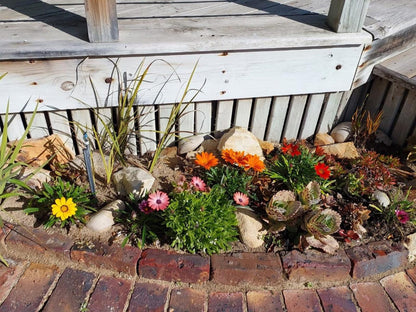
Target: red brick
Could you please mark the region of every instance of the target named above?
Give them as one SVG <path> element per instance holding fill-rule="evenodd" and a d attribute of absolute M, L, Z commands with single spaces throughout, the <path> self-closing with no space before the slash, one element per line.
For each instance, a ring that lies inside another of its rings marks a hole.
<path fill-rule="evenodd" d="M 247 294 L 247 300 L 248 312 L 283 312 L 282 303 L 279 294 L 274 294 L 269 291 L 249 291 Z"/>
<path fill-rule="evenodd" d="M 302 253 L 296 250 L 294 250 L 282 257 L 283 263 L 283 267 L 288 275 L 289 280 L 298 282 L 321 281 L 340 281 L 349 279 L 350 277 L 351 262 L 343 250 L 338 250 L 335 255 L 331 255 L 320 252 L 316 250 L 308 250 Z"/>
<path fill-rule="evenodd" d="M 398 268 L 407 264 L 408 251 L 401 245 L 392 245 L 385 241 L 371 243 L 365 246 L 357 246 L 346 250 L 347 255 L 351 260 L 353 264 L 352 275 L 353 278 L 361 278 L 386 272 L 392 269 Z"/>
<path fill-rule="evenodd" d="M 33 263 L 28 268 L 21 277 L 6 299 L 0 307 L 0 311 L 4 312 L 8 311 L 31 312 L 36 311 L 58 274 L 58 271 L 56 267 L 47 266 Z"/>
<path fill-rule="evenodd" d="M 283 293 L 284 298 L 287 310 L 287 312 L 321 312 L 323 311 L 321 307 L 319 298 L 315 290 L 311 290 L 305 289 L 307 290 L 284 290 Z"/>
<path fill-rule="evenodd" d="M 81 306 L 86 298 L 86 296 L 92 286 L 94 278 L 94 274 L 70 268 L 66 268 L 51 295 L 42 311 L 43 312 L 68 312 L 79 311 Z"/>
<path fill-rule="evenodd" d="M 117 311 L 123 311 L 131 286 L 131 282 L 123 279 L 103 276 L 98 282 L 90 298 L 87 309 L 90 312 Z"/>
<path fill-rule="evenodd" d="M 3 266 L 5 265 L 0 264 L 0 304 L 5 299 L 11 290 L 18 281 L 20 277 L 26 269 L 27 263 L 25 262 L 16 262 L 10 259 L 6 259 L 8 263 L 9 267 Z"/>
<path fill-rule="evenodd" d="M 163 312 L 164 308 L 167 298 L 168 291 L 168 287 L 156 284 L 144 283 L 136 283 L 132 296 L 129 303 L 128 312 L 146 311 L 147 312 Z"/>
<path fill-rule="evenodd" d="M 370 312 L 379 311 L 388 312 L 392 312 L 396 311 L 393 307 L 388 297 L 383 288 L 379 283 L 371 282 L 364 283 L 358 283 L 349 285 L 353 292 L 356 300 L 362 312 Z"/>
<path fill-rule="evenodd" d="M 414 311 L 416 304 L 416 287 L 411 280 L 404 272 L 401 272 L 396 274 L 385 277 L 380 282 L 390 297 L 393 301 L 396 307 L 401 311 Z"/>
<path fill-rule="evenodd" d="M 13 248 L 20 252 L 27 250 L 31 250 L 31 252 L 36 252 L 43 255 L 45 253 L 62 258 L 70 258 L 70 250 L 73 244 L 72 240 L 66 236 L 58 234 L 54 234 L 52 235 L 41 229 L 24 227 L 20 226 L 15 226 L 14 228 L 6 238 L 5 242 L 8 248 Z"/>
<path fill-rule="evenodd" d="M 344 286 L 334 287 L 326 289 L 322 289 L 318 290 L 318 294 L 321 300 L 323 308 L 327 312 L 340 312 L 349 311 L 347 312 L 359 311 L 355 305 L 352 298 L 352 293 L 348 287 Z"/>
<path fill-rule="evenodd" d="M 416 267 L 414 267 L 414 268 L 406 270 L 406 271 L 408 275 L 413 281 L 416 285 Z"/>
<path fill-rule="evenodd" d="M 242 284 L 257 285 L 271 285 L 280 284 L 283 280 L 283 273 L 281 261 L 278 255 L 270 253 L 235 253 L 233 254 L 215 254 L 211 256 L 212 276 L 212 280 L 218 283 L 230 285 L 238 285 Z"/>
<path fill-rule="evenodd" d="M 200 311 L 201 312 L 205 311 L 204 308 L 205 302 L 207 298 L 207 295 L 205 291 L 197 290 L 190 288 L 185 288 L 181 289 L 176 289 L 172 290 L 170 298 L 169 307 L 168 311 L 177 312 L 196 312 Z"/>
<path fill-rule="evenodd" d="M 180 254 L 172 251 L 151 249 L 143 250 L 139 265 L 139 276 L 151 279 L 157 279 L 169 281 L 178 281 L 190 283 L 195 283 L 204 282 L 209 280 L 210 266 L 210 261 L 209 257 L 203 257 L 198 255 Z"/>
<path fill-rule="evenodd" d="M 244 308 L 243 307 L 244 304 L 243 299 L 243 294 L 239 292 L 229 293 L 219 292 L 214 293 L 210 294 L 209 298 L 208 307 L 208 312 L 242 312 Z"/>
<path fill-rule="evenodd" d="M 141 250 L 137 248 L 129 246 L 122 247 L 113 245 L 111 246 L 97 242 L 89 245 L 88 246 L 74 245 L 71 251 L 71 259 L 80 263 L 91 265 L 108 270 L 126 273 L 130 275 L 136 276 L 137 264 L 141 254 Z"/>

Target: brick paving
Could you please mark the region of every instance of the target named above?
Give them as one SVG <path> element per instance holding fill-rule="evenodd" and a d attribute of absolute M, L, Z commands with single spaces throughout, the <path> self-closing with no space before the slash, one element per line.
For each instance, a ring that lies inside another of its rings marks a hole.
<path fill-rule="evenodd" d="M 125 312 L 221 312 L 312 312 L 389 311 L 411 312 L 416 311 L 416 263 L 407 263 L 407 252 L 403 247 L 382 242 L 338 252 L 334 257 L 314 251 L 299 252 L 293 251 L 285 254 L 247 253 L 222 254 L 209 257 L 150 249 L 142 251 L 131 247 L 124 249 L 114 246 L 91 245 L 87 248 L 75 245 L 70 241 L 48 240 L 46 235 L 21 237 L 12 231 L 1 236 L 6 252 L 1 252 L 9 261 L 10 267 L 0 266 L 0 312 L 52 311 Z M 42 259 L 47 263 L 40 263 L 27 258 L 27 248 L 31 248 L 31 254 L 38 253 L 49 256 Z M 36 240 L 42 247 L 33 247 Z M 13 249 L 13 256 L 6 254 Z M 55 258 L 60 261 L 49 261 Z"/>

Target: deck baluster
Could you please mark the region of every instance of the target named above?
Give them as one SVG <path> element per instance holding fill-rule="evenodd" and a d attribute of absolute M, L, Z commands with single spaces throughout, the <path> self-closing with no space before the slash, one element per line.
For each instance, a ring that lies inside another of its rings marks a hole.
<path fill-rule="evenodd" d="M 85 8 L 88 31 L 88 34 L 90 42 L 111 42 L 118 41 L 119 37 L 118 23 L 117 19 L 116 0 L 85 0 Z"/>

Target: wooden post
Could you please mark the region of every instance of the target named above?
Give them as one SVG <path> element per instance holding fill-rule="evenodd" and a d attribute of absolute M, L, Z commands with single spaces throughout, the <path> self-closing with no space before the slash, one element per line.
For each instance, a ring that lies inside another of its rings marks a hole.
<path fill-rule="evenodd" d="M 90 42 L 111 42 L 118 41 L 119 37 L 118 24 L 117 17 L 116 4 L 116 0 L 85 0 L 85 8 L 88 32 Z"/>
<path fill-rule="evenodd" d="M 335 32 L 344 33 L 360 32 L 364 23 L 370 1 L 371 0 L 331 0 L 331 3 L 328 15 L 328 24 Z"/>

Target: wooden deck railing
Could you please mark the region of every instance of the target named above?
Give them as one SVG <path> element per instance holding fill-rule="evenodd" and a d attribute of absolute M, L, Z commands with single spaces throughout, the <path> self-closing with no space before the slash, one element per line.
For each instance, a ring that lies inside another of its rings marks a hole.
<path fill-rule="evenodd" d="M 116 5 L 116 0 L 84 0 L 89 40 L 91 42 L 111 42 L 118 41 L 119 36 Z M 331 3 L 328 15 L 328 25 L 336 32 L 342 33 L 355 32 L 359 32 L 362 28 L 367 12 L 370 0 L 331 0 Z"/>

